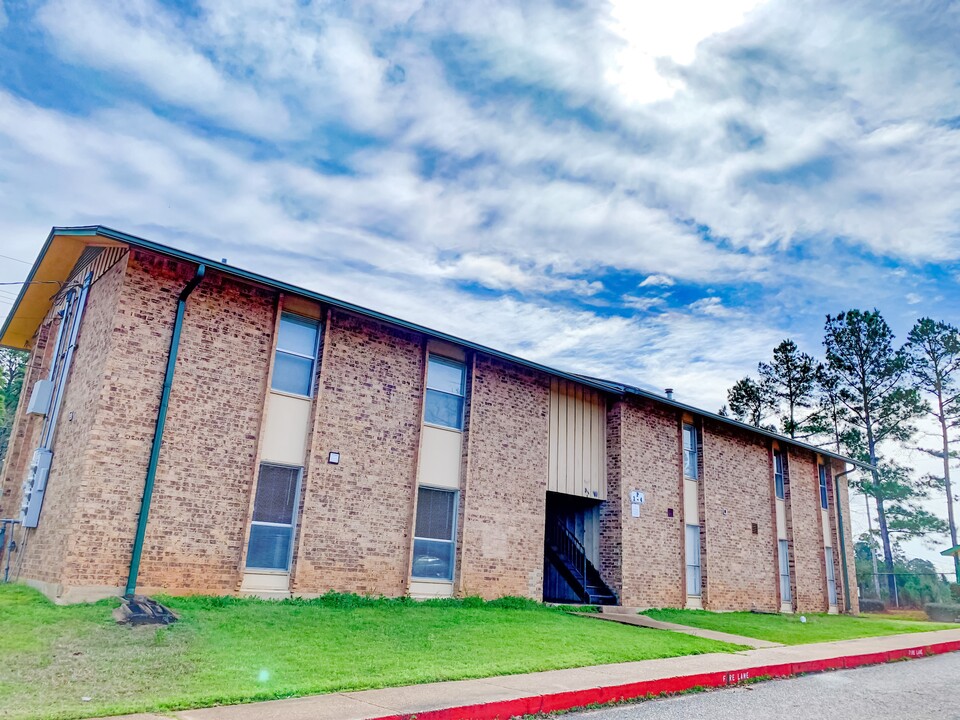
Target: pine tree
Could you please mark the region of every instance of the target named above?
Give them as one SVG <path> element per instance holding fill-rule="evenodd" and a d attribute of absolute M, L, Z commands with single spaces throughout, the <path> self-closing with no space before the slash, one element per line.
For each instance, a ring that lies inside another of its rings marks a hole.
<path fill-rule="evenodd" d="M 769 385 L 746 376 L 733 385 L 727 392 L 729 410 L 737 420 L 762 428 L 764 421 L 774 408 L 774 399 Z"/>
<path fill-rule="evenodd" d="M 815 406 L 817 385 L 817 364 L 813 357 L 799 350 L 797 344 L 789 339 L 785 339 L 774 349 L 772 361 L 768 363 L 760 363 L 758 367 L 761 387 L 766 388 L 774 405 L 781 411 L 780 428 L 782 433 L 796 439 L 807 439 L 817 431 L 817 410 L 810 410 Z"/>
<path fill-rule="evenodd" d="M 929 395 L 933 402 L 928 412 L 938 421 L 941 437 L 941 445 L 938 449 L 920 448 L 924 453 L 942 459 L 943 478 L 933 478 L 937 483 L 941 483 L 946 495 L 949 532 L 952 548 L 958 544 L 949 461 L 957 455 L 950 450 L 950 431 L 960 423 L 960 331 L 956 326 L 922 317 L 910 331 L 906 348 L 910 361 L 910 370 L 914 378 L 917 389 Z M 960 556 L 954 555 L 956 581 L 960 583 Z"/>
<path fill-rule="evenodd" d="M 904 508 L 901 490 L 911 486 L 909 478 L 887 472 L 882 476 L 878 464 L 880 458 L 879 447 L 884 442 L 909 440 L 915 433 L 914 421 L 924 412 L 924 405 L 916 389 L 907 385 L 909 365 L 907 354 L 901 349 L 895 349 L 893 332 L 877 310 L 864 311 L 853 309 L 826 319 L 824 344 L 828 369 L 837 379 L 837 397 L 849 414 L 850 427 L 862 437 L 863 457 L 873 466 L 870 483 L 863 483 L 860 489 L 875 500 L 881 541 L 891 595 L 896 593 L 888 512 L 888 500 L 899 509 Z"/>

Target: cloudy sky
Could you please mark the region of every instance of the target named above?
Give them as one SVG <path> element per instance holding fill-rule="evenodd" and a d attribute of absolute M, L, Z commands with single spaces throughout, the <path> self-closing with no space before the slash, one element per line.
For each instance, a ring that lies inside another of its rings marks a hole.
<path fill-rule="evenodd" d="M 0 215 L 5 223 L 0 282 L 22 280 L 50 226 L 100 223 L 230 262 L 552 365 L 656 388 L 676 387 L 678 398 L 716 410 L 727 388 L 788 335 L 811 353 L 819 353 L 824 315 L 852 307 L 879 307 L 901 338 L 919 315 L 960 321 L 960 6 L 946 2 L 807 2 L 800 0 L 644 3 L 628 1 L 340 2 L 217 0 L 160 5 L 148 0 L 0 0 Z M 0 288 L 0 314 L 9 311 L 13 287 Z"/>

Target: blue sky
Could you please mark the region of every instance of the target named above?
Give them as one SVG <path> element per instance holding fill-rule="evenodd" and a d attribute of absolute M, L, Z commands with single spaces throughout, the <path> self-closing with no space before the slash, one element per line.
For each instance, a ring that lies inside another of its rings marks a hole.
<path fill-rule="evenodd" d="M 726 386 L 754 368 L 784 336 L 817 354 L 825 315 L 852 307 L 879 307 L 901 337 L 919 315 L 960 322 L 960 8 L 947 2 L 828 2 L 733 0 L 724 3 L 538 2 L 443 3 L 402 0 L 344 3 L 226 0 L 161 4 L 148 0 L 0 1 L 0 215 L 6 224 L 2 254 L 32 261 L 50 226 L 101 223 L 218 258 L 554 365 L 656 388 L 675 387 L 679 398 L 715 410 L 724 400 Z M 21 280 L 28 266 L 0 258 L 0 282 Z M 0 313 L 10 308 L 10 292 L 0 293 Z"/>

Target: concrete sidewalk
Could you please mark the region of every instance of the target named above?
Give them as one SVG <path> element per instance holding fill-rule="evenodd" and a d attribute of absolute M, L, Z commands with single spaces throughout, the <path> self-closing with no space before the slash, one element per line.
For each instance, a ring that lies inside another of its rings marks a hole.
<path fill-rule="evenodd" d="M 176 712 L 173 717 L 189 720 L 396 720 L 416 716 L 417 720 L 491 719 L 545 712 L 687 690 L 696 687 L 720 687 L 768 677 L 778 677 L 871 664 L 960 650 L 960 629 L 794 646 L 784 646 L 731 653 L 718 653 L 460 681 L 434 683 L 387 689 L 337 693 L 293 699 Z M 136 720 L 151 720 L 159 716 L 137 715 Z"/>
<path fill-rule="evenodd" d="M 735 645 L 739 645 L 756 649 L 763 648 L 782 647 L 782 644 L 759 639 L 684 625 L 655 620 L 639 613 L 635 610 L 615 612 L 605 609 L 599 613 L 572 613 L 579 616 L 637 626 L 676 632 Z"/>

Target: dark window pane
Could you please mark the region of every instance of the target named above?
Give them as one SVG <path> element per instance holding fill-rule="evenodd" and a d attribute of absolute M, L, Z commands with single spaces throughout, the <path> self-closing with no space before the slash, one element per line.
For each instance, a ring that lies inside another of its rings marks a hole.
<path fill-rule="evenodd" d="M 299 470 L 295 468 L 280 467 L 265 464 L 261 467 L 254 507 L 253 522 L 264 522 L 291 524 L 297 501 L 296 494 Z"/>
<path fill-rule="evenodd" d="M 288 570 L 292 532 L 292 527 L 282 527 L 258 525 L 254 524 L 251 529 L 246 566 L 250 568 L 254 568 L 278 570 Z"/>
<path fill-rule="evenodd" d="M 272 385 L 273 389 L 294 394 L 309 396 L 311 392 L 313 364 L 313 360 L 277 351 L 273 370 Z"/>
<path fill-rule="evenodd" d="M 453 543 L 439 541 L 416 539 L 414 543 L 413 563 L 411 573 L 413 577 L 434 579 L 451 580 L 453 565 Z"/>
<path fill-rule="evenodd" d="M 284 313 L 281 317 L 277 349 L 311 357 L 315 357 L 317 339 L 318 325 L 317 321 Z"/>
<path fill-rule="evenodd" d="M 426 423 L 438 425 L 458 430 L 462 429 L 463 397 L 428 389 L 426 393 L 424 419 Z"/>
<path fill-rule="evenodd" d="M 427 382 L 427 388 L 455 395 L 463 395 L 463 389 L 465 368 L 463 364 L 439 359 L 431 356 L 428 363 Z"/>
<path fill-rule="evenodd" d="M 420 488 L 418 492 L 418 502 L 415 532 L 415 537 L 445 540 L 453 540 L 455 492 Z"/>

